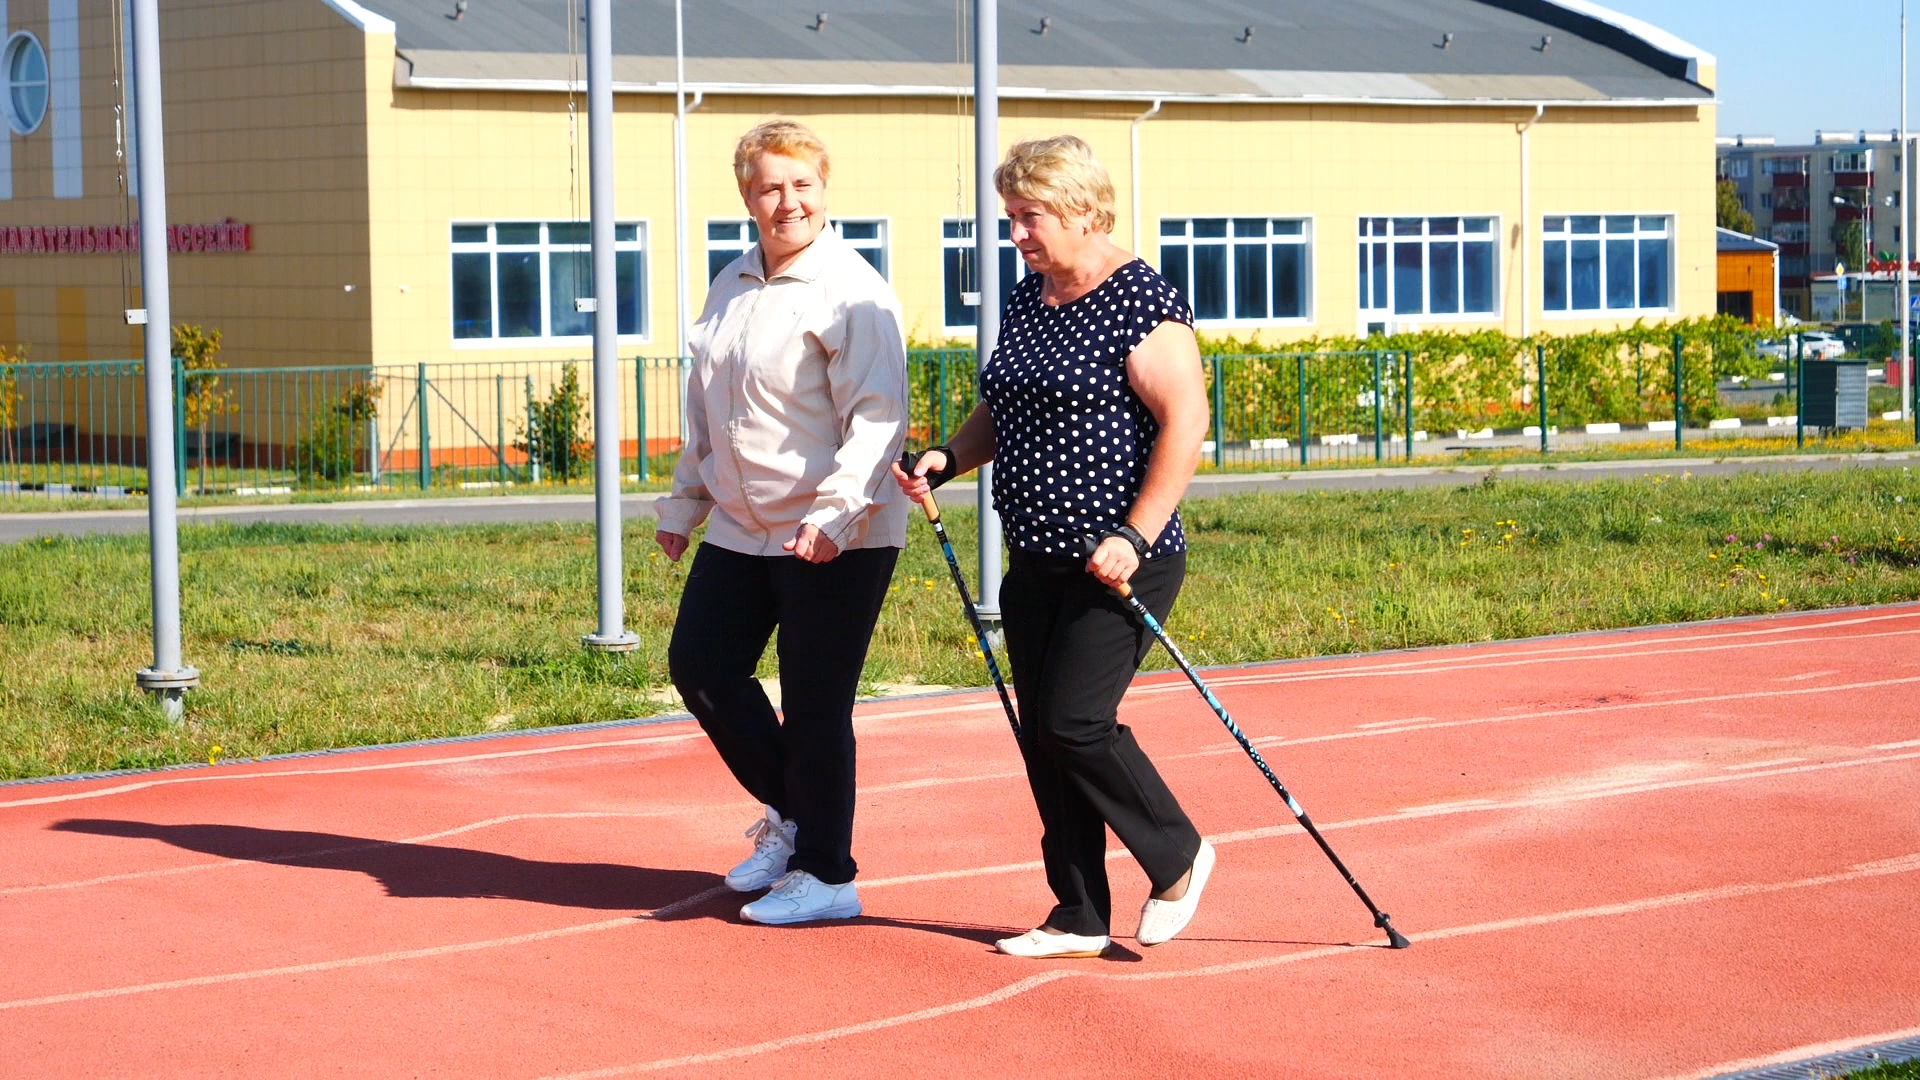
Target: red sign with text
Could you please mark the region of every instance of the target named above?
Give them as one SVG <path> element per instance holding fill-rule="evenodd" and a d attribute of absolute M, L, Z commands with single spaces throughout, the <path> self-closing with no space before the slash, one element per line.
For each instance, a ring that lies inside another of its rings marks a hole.
<path fill-rule="evenodd" d="M 115 254 L 138 252 L 140 248 L 139 224 L 128 226 L 0 226 L 0 256 L 24 255 Z M 208 225 L 173 225 L 168 227 L 168 249 L 175 253 L 243 253 L 251 250 L 251 226 L 229 221 Z"/>

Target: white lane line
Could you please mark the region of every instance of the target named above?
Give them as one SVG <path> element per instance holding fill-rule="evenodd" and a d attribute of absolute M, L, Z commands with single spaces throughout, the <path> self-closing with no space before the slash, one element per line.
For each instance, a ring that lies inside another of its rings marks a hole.
<path fill-rule="evenodd" d="M 695 740 L 707 738 L 703 732 L 689 733 L 527 748 L 507 751 L 317 769 L 293 769 L 265 772 L 213 773 L 151 779 L 73 793 L 0 802 L 0 809 L 44 805 L 98 798 L 175 785 L 351 774 L 434 767 L 466 763 Z"/>
<path fill-rule="evenodd" d="M 1407 728 L 1379 728 L 1299 738 L 1265 737 L 1252 740 L 1259 748 L 1294 746 L 1364 737 L 1519 720 L 1551 718 L 1610 711 L 1671 707 L 1736 700 L 1806 695 L 1920 682 L 1920 677 L 1833 686 L 1763 691 L 1654 702 L 1636 702 L 1448 721 Z M 68 882 L 0 889 L 0 896 L 195 872 L 224 866 L 258 864 L 277 860 L 236 860 L 122 874 Z M 866 788 L 864 794 L 904 791 L 955 784 L 1020 779 L 1025 773 L 1009 772 L 941 778 L 925 778 Z M 1224 747 L 1165 756 L 1162 760 L 1182 760 L 1243 753 L 1236 744 Z M 514 815 L 459 827 L 456 831 L 468 831 L 496 823 L 541 816 L 537 815 Z M 1920 740 L 1870 747 L 1876 750 L 1896 750 L 1920 746 Z M 964 875 L 968 872 L 944 872 L 923 878 L 931 881 Z M 1401 816 L 1429 814 L 1434 811 L 1416 807 L 1398 811 Z M 448 833 L 390 843 L 419 843 Z M 291 856 L 287 859 L 310 858 L 325 852 Z M 1629 786 L 1626 790 L 1653 790 L 1642 786 Z M 1522 805 L 1507 803 L 1488 803 L 1492 806 Z M 1757 763 L 1754 769 L 1771 763 Z M 1337 825 L 1322 825 L 1323 830 Z"/>
<path fill-rule="evenodd" d="M 1419 717 L 1411 717 L 1399 720 L 1377 721 L 1353 725 L 1357 729 L 1363 730 L 1376 728 L 1414 725 L 1431 722 L 1436 722 L 1438 718 L 1430 716 L 1421 716 Z"/>
<path fill-rule="evenodd" d="M 1709 1080 L 1729 1074 L 1788 1064 L 1884 1043 L 1895 1042 L 1920 1036 L 1920 1026 L 1900 1030 L 1805 1045 L 1769 1055 L 1722 1063 L 1694 1071 L 1665 1078 L 1662 1080 Z"/>
<path fill-rule="evenodd" d="M 1786 757 L 1774 759 L 1721 766 L 1724 771 L 1740 771 L 1767 768 L 1783 765 L 1800 763 L 1808 760 L 1803 757 Z"/>
<path fill-rule="evenodd" d="M 1894 750 L 1920 747 L 1920 739 L 1873 745 L 1868 749 L 1881 750 Z"/>
<path fill-rule="evenodd" d="M 658 919 L 698 905 L 730 891 L 723 884 L 641 915 L 497 939 L 378 954 L 371 956 L 184 979 L 2 1002 L 0 1011 L 297 974 L 373 965 L 502 947 L 618 928 L 635 922 Z M 1920 759 L 1920 752 L 1868 759 L 1784 768 L 1770 773 L 1752 772 L 1649 784 L 1640 788 L 1590 792 L 1471 806 L 1457 806 L 1445 813 L 1469 813 L 1586 801 L 1642 792 L 1746 780 L 1766 776 L 1813 772 L 1836 768 Z M 1039 870 L 1044 865 L 1037 861 L 860 881 L 863 890 L 906 884 Z M 1271 826 L 1211 836 L 1208 840 L 1217 845 L 1273 838 L 1299 829 L 1297 822 L 1282 826 Z M 1856 866 L 1860 876 L 1920 870 L 1920 853 Z M 1405 815 L 1393 814 L 1318 825 L 1322 831 L 1409 820 Z M 1128 856 L 1123 848 L 1107 851 L 1109 860 Z M 1416 940 L 1442 933 L 1429 931 L 1422 935 L 1409 935 Z"/>
<path fill-rule="evenodd" d="M 1920 628 L 1835 637 L 1831 636 L 1739 642 L 1692 647 L 1652 648 L 1639 652 L 1614 652 L 1602 654 L 1525 656 L 1519 659 L 1501 660 L 1476 659 L 1472 662 L 1423 665 L 1386 665 L 1315 672 L 1295 672 L 1237 677 L 1230 676 L 1209 680 L 1212 688 L 1283 684 L 1392 676 L 1425 676 L 1575 662 L 1612 662 L 1649 657 L 1667 657 L 1685 654 L 1727 651 L 1920 635 Z M 1134 688 L 1127 697 L 1173 692 L 1188 685 L 1184 683 L 1166 683 Z"/>
<path fill-rule="evenodd" d="M 611 818 L 637 819 L 669 816 L 676 812 L 669 810 L 633 812 L 600 812 L 596 811 L 527 813 L 495 817 L 415 837 L 392 840 L 370 840 L 363 843 L 282 855 L 253 858 L 223 858 L 219 861 L 143 871 L 136 871 L 71 881 L 0 888 L 0 897 L 179 875 L 232 867 L 292 863 L 401 845 L 417 845 L 486 828 L 523 821 Z"/>
<path fill-rule="evenodd" d="M 1360 946 L 1329 946 L 1247 960 L 1183 969 L 1114 974 L 1080 968 L 1055 968 L 968 999 L 858 1023 L 708 1052 L 547 1077 L 543 1080 L 603 1080 L 613 1077 L 714 1064 L 824 1043 L 990 1007 L 1053 982 L 1074 978 L 1120 983 L 1136 983 L 1203 978 L 1261 970 L 1318 959 L 1354 955 L 1370 951 Z M 1920 854 L 1856 866 L 1846 871 L 1781 882 L 1746 883 L 1662 895 L 1623 902 L 1417 932 L 1406 935 L 1415 943 L 1494 934 L 1549 925 L 1632 916 L 1647 912 L 1848 883 L 1859 880 L 1920 870 Z"/>
<path fill-rule="evenodd" d="M 1436 674 L 1541 661 L 1527 660 L 1490 664 L 1480 662 L 1491 656 L 1545 657 L 1556 653 L 1614 650 L 1600 660 L 1712 649 L 1657 649 L 1641 654 L 1620 654 L 1617 649 L 1683 642 L 1693 642 L 1839 627 L 1898 619 L 1920 619 L 1920 611 L 1720 634 L 1647 639 L 1626 638 L 1623 642 L 1488 654 L 1474 653 L 1461 657 L 1462 663 L 1449 664 L 1430 658 L 1320 672 L 1289 673 L 1220 678 L 1209 682 L 1211 686 L 1249 685 L 1400 674 Z M 328 769 L 297 769 L 268 772 L 221 773 L 150 779 L 74 793 L 0 802 L 0 809 L 51 804 L 103 797 L 180 784 L 241 781 L 299 776 L 334 775 L 415 768 L 657 743 L 704 739 L 704 732 L 546 747 Z M 996 700 L 896 712 L 859 714 L 855 722 L 938 715 L 998 708 Z M 1920 634 L 1920 630 L 1875 634 L 1813 637 L 1756 644 L 1769 645 L 1851 641 L 1869 637 Z M 1135 686 L 1125 697 L 1184 691 L 1190 685 L 1181 680 Z M 1403 728 L 1384 728 L 1381 733 L 1392 733 Z M 1883 683 L 1862 683 L 1854 686 L 1887 685 Z"/>
<path fill-rule="evenodd" d="M 1839 668 L 1819 671 L 1809 672 L 1779 678 L 1775 681 L 1804 681 L 1841 673 Z"/>

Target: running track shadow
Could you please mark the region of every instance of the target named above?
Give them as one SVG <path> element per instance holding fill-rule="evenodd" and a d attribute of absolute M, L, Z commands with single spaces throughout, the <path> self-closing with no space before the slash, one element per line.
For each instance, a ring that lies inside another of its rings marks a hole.
<path fill-rule="evenodd" d="M 548 862 L 462 848 L 390 842 L 344 835 L 215 824 L 157 824 L 124 820 L 70 819 L 50 826 L 57 831 L 162 841 L 176 847 L 228 859 L 367 874 L 381 882 L 390 897 L 505 899 L 577 908 L 611 910 L 652 910 L 720 884 L 718 875 L 707 872 L 594 863 Z"/>

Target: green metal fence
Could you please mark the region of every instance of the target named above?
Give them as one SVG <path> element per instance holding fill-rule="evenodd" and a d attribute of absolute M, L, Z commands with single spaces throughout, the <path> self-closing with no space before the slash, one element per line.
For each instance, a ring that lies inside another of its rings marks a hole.
<path fill-rule="evenodd" d="M 1719 404 L 1715 361 L 1702 345 L 1649 339 L 1626 350 L 1569 337 L 1520 351 L 1436 358 L 1396 350 L 1203 356 L 1212 419 L 1203 467 L 1256 470 L 1366 464 L 1494 444 L 1559 449 L 1572 434 L 1644 431 L 1647 439 L 1685 439 L 1687 429 L 1730 424 L 1780 429 L 1796 413 L 1791 380 L 1772 404 L 1729 419 Z M 176 468 L 180 494 L 275 494 L 317 490 L 405 491 L 432 488 L 546 485 L 589 481 L 594 440 L 590 361 L 523 361 L 490 358 L 464 362 L 366 367 L 240 368 L 174 372 Z M 145 490 L 145 392 L 141 361 L 0 365 L 0 494 L 130 494 Z M 669 478 L 684 438 L 683 394 L 691 360 L 671 357 L 621 360 L 621 473 L 629 481 L 657 486 Z M 977 404 L 977 362 L 971 349 L 915 350 L 909 357 L 910 434 L 915 446 L 948 441 Z"/>

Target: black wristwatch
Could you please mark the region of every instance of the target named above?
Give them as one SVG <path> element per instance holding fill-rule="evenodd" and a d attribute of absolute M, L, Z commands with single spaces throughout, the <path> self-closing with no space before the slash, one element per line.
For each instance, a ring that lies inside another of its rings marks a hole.
<path fill-rule="evenodd" d="M 1134 549 L 1138 558 L 1145 560 L 1152 545 L 1143 535 L 1129 524 L 1123 524 L 1116 528 L 1109 530 L 1102 534 L 1102 539 L 1109 537 L 1118 537 L 1127 541 Z"/>

